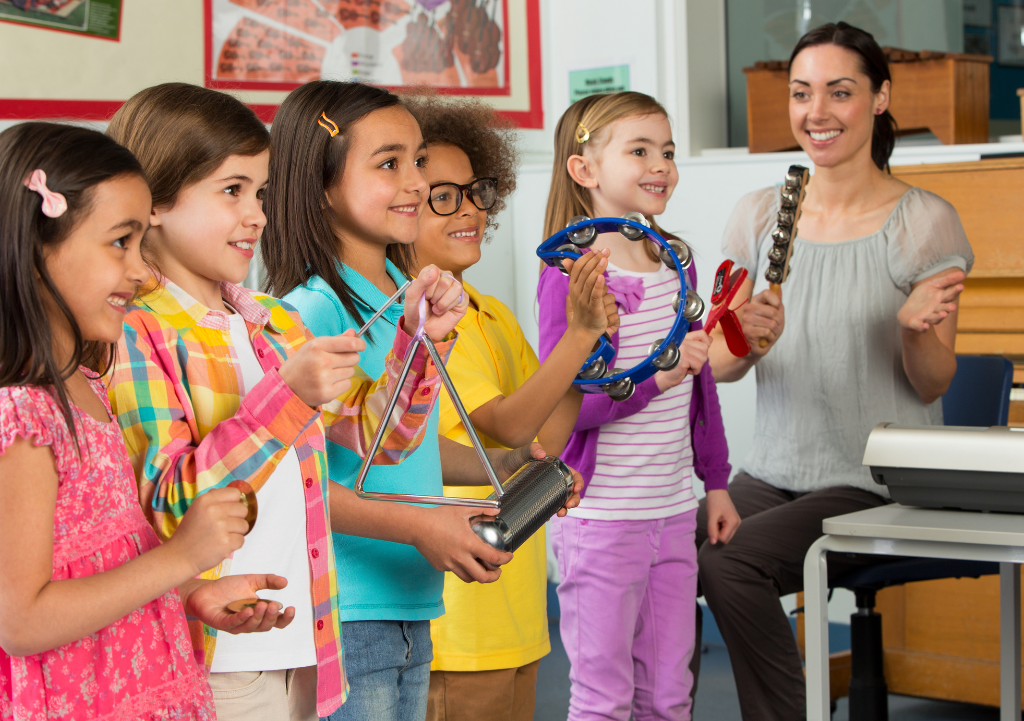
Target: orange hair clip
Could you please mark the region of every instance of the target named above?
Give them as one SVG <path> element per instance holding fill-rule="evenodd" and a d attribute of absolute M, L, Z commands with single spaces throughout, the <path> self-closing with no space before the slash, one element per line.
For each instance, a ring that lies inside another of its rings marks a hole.
<path fill-rule="evenodd" d="M 336 123 L 328 117 L 324 111 L 321 115 L 322 120 L 318 119 L 317 124 L 329 131 L 332 138 L 339 133 L 339 129 Z M 324 119 L 330 125 L 324 124 Z"/>

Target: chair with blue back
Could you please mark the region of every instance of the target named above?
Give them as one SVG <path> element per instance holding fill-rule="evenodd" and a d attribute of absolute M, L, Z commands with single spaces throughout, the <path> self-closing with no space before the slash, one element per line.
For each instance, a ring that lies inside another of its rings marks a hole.
<path fill-rule="evenodd" d="M 917 581 L 967 577 L 976 578 L 985 575 L 998 575 L 998 563 L 936 559 L 910 558 L 868 565 L 830 581 L 830 587 L 851 589 L 855 594 L 857 611 L 851 618 L 851 674 L 849 690 L 849 721 L 888 721 L 887 688 L 884 676 L 881 617 L 874 609 L 876 592 L 886 587 Z M 1007 425 L 1014 364 L 1005 358 L 993 356 L 957 356 L 957 372 L 942 400 L 945 425 L 990 427 Z"/>

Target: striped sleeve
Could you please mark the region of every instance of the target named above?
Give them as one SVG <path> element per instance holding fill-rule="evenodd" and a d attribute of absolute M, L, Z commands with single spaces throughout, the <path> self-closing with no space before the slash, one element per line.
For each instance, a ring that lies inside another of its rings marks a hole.
<path fill-rule="evenodd" d="M 176 347 L 177 331 L 160 323 L 153 315 L 143 311 L 129 314 L 109 382 L 109 397 L 127 446 L 139 486 L 140 502 L 152 526 L 163 539 L 171 537 L 194 498 L 207 490 L 224 486 L 236 479 L 245 480 L 257 487 L 272 473 L 274 456 L 294 443 L 306 427 L 316 421 L 319 412 L 305 405 L 273 369 L 245 395 L 233 416 L 216 424 L 197 443 L 200 433 Z M 190 392 L 207 392 L 211 389 L 195 388 Z"/>
<path fill-rule="evenodd" d="M 385 360 L 385 373 L 374 382 L 359 370 L 349 390 L 339 398 L 325 405 L 322 410 L 328 439 L 353 451 L 364 459 L 385 411 L 388 400 L 398 381 L 405 357 L 412 340 L 399 323 L 394 343 Z M 391 465 L 400 463 L 415 451 L 423 440 L 428 421 L 440 389 L 440 377 L 424 346 L 420 345 L 404 383 L 400 389 L 395 410 L 388 422 L 381 445 L 372 462 L 376 464 Z M 446 364 L 455 342 L 453 334 L 446 341 L 434 343 L 439 355 Z"/>

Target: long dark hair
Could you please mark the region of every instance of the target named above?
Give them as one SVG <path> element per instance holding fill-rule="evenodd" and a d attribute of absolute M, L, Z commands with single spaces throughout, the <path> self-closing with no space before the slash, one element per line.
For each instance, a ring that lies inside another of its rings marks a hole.
<path fill-rule="evenodd" d="M 347 312 L 356 319 L 365 319 L 356 302 L 356 295 L 337 271 L 336 263 L 343 258 L 338 229 L 326 204 L 325 192 L 341 180 L 344 172 L 352 124 L 374 111 L 399 105 L 400 98 L 386 90 L 361 83 L 319 80 L 307 83 L 290 93 L 279 108 L 271 128 L 272 156 L 264 206 L 267 222 L 259 247 L 266 272 L 264 291 L 280 297 L 319 275 L 338 296 Z M 401 244 L 390 244 L 386 255 L 404 274 L 409 275 L 413 262 L 412 247 Z M 321 114 L 337 125 L 338 131 L 334 137 L 318 120 L 329 126 Z"/>
<path fill-rule="evenodd" d="M 887 60 L 883 51 L 870 33 L 843 22 L 822 25 L 808 32 L 799 40 L 790 57 L 790 69 L 796 56 L 806 48 L 828 44 L 836 45 L 857 54 L 860 60 L 861 70 L 870 79 L 872 92 L 877 93 L 885 81 L 892 81 Z M 894 149 L 897 123 L 887 108 L 883 113 L 874 116 L 871 150 L 872 159 L 879 169 L 887 170 L 890 157 Z"/>
<path fill-rule="evenodd" d="M 30 122 L 17 125 L 0 132 L 0 309 L 0 387 L 29 385 L 52 388 L 73 439 L 78 440 L 65 382 L 81 364 L 99 371 L 109 366 L 114 348 L 111 344 L 84 340 L 77 322 L 47 270 L 44 256 L 67 238 L 78 223 L 90 212 L 93 187 L 125 174 L 143 176 L 141 165 L 127 149 L 100 133 L 86 128 L 43 122 Z M 24 182 L 36 168 L 45 172 L 47 188 L 66 197 L 68 210 L 55 219 L 41 213 L 42 197 L 24 186 Z M 54 355 L 54 335 L 46 308 L 47 295 L 61 313 L 74 339 L 71 357 L 63 362 Z"/>

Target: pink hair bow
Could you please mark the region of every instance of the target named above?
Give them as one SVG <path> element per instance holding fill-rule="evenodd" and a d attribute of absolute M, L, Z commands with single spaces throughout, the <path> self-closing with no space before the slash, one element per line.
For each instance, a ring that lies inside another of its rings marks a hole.
<path fill-rule="evenodd" d="M 30 190 L 39 193 L 42 198 L 42 205 L 41 209 L 44 215 L 51 218 L 61 217 L 67 210 L 67 203 L 65 197 L 61 194 L 50 191 L 46 184 L 46 173 L 40 169 L 35 169 L 23 183 Z"/>
<path fill-rule="evenodd" d="M 645 296 L 645 290 L 642 278 L 619 275 L 609 275 L 607 279 L 608 288 L 615 297 L 616 302 L 625 314 L 637 312 Z"/>

